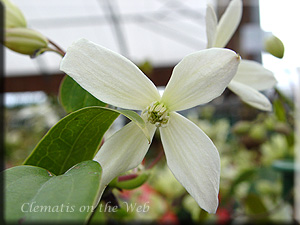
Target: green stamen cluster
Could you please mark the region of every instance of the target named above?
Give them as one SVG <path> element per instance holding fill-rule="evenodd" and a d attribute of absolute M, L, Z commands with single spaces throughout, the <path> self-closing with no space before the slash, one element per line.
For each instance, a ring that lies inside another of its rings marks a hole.
<path fill-rule="evenodd" d="M 143 111 L 143 113 L 142 114 L 145 119 L 152 124 L 153 124 L 157 127 L 166 127 L 169 121 L 169 113 L 167 109 L 163 104 L 156 101 L 152 103 Z"/>

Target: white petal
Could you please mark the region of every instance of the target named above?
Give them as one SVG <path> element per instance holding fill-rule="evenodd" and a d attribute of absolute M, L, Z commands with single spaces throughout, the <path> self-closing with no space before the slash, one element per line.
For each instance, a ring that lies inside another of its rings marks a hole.
<path fill-rule="evenodd" d="M 170 114 L 170 120 L 168 126 L 164 128 L 160 128 L 161 137 L 166 156 L 168 166 L 176 178 L 186 189 L 195 200 L 196 200 L 200 207 L 210 213 L 215 213 L 218 205 L 219 180 L 220 178 L 220 159 L 218 151 L 212 142 L 200 128 L 184 117 L 174 112 Z"/>
<path fill-rule="evenodd" d="M 217 97 L 222 93 L 236 73 L 240 58 L 236 53 L 230 50 L 226 49 L 210 48 L 188 55 L 180 62 L 176 66 L 164 92 L 161 101 L 166 104 L 166 105 L 170 111 L 177 111 L 187 109 L 202 104 L 206 103 Z"/>
<path fill-rule="evenodd" d="M 266 111 L 270 111 L 272 110 L 272 106 L 270 102 L 267 97 L 266 97 L 258 91 L 255 89 L 251 87 L 241 83 L 237 82 L 233 80 L 228 86 L 228 88 L 241 98 L 244 102 L 258 109 Z"/>
<path fill-rule="evenodd" d="M 271 71 L 266 69 L 259 63 L 254 61 L 248 60 L 241 60 L 241 62 L 238 68 L 237 73 L 233 79 L 233 80 L 247 85 L 257 90 L 266 90 L 272 88 L 276 85 L 277 81 L 274 76 L 274 75 Z"/>
<path fill-rule="evenodd" d="M 70 76 L 85 89 L 97 98 L 106 103 L 123 108 L 140 110 L 144 109 L 154 101 L 160 100 L 160 96 L 155 86 L 133 63 L 124 57 L 105 48 L 95 44 L 85 39 L 80 39 L 69 47 L 66 54 L 61 63 L 60 69 Z"/>
<path fill-rule="evenodd" d="M 217 18 L 215 13 L 214 10 L 211 5 L 207 5 L 206 16 L 206 25 L 207 43 L 207 48 L 210 48 L 214 46 L 215 39 L 217 26 Z"/>
<path fill-rule="evenodd" d="M 106 140 L 93 160 L 99 162 L 103 169 L 102 180 L 102 184 L 107 185 L 113 179 L 122 173 L 123 173 L 138 166 L 142 161 L 147 152 L 150 145 L 147 139 L 144 134 L 141 130 L 134 122 L 130 122 Z M 156 127 L 153 125 L 148 125 L 147 129 L 148 128 L 151 140 L 152 140 Z"/>
<path fill-rule="evenodd" d="M 217 29 L 216 39 L 214 47 L 225 47 L 235 32 L 241 20 L 242 16 L 242 1 L 240 0 L 232 0 L 229 4 L 226 10 L 222 16 L 218 24 Z"/>

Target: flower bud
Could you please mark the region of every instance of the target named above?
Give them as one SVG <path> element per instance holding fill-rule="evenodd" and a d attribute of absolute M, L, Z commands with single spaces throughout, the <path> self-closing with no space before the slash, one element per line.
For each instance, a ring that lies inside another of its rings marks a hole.
<path fill-rule="evenodd" d="M 35 53 L 39 50 L 43 48 L 47 48 L 48 44 L 48 40 L 40 33 L 36 31 L 26 28 L 11 28 L 5 30 L 5 41 L 4 43 L 6 47 L 16 52 L 29 55 L 35 55 Z"/>
<path fill-rule="evenodd" d="M 27 26 L 25 17 L 24 16 L 20 9 L 9 0 L 2 0 L 5 10 L 5 28 L 25 27 Z"/>
<path fill-rule="evenodd" d="M 131 190 L 139 187 L 145 183 L 148 179 L 150 175 L 149 172 L 145 172 L 136 176 L 133 176 L 127 175 L 128 177 L 129 179 L 124 180 L 120 181 L 118 177 L 113 180 L 109 185 L 111 187 L 115 187 L 121 189 Z M 126 176 L 126 175 L 124 176 L 125 178 Z"/>
<path fill-rule="evenodd" d="M 284 46 L 280 39 L 273 35 L 266 38 L 264 43 L 265 51 L 269 52 L 269 53 L 278 58 L 282 58 L 284 55 Z"/>

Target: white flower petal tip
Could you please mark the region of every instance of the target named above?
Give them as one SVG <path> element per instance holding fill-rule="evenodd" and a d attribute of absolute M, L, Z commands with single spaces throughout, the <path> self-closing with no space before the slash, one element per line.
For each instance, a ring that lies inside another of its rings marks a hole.
<path fill-rule="evenodd" d="M 170 115 L 170 120 L 169 125 L 165 128 L 160 128 L 161 137 L 166 156 L 168 166 L 178 181 L 182 184 L 192 197 L 196 200 L 200 207 L 210 213 L 215 213 L 218 206 L 218 198 L 220 178 L 220 158 L 217 150 L 213 143 L 201 129 L 189 120 L 177 113 L 173 112 Z"/>
<path fill-rule="evenodd" d="M 60 65 L 60 69 L 71 77 L 80 85 L 98 99 L 109 104 L 123 108 L 129 109 L 142 110 L 152 102 L 155 100 L 160 100 L 160 96 L 155 86 L 142 72 L 139 68 L 126 58 L 112 51 L 85 39 L 80 39 L 72 44 L 67 50 L 67 52 Z"/>
<path fill-rule="evenodd" d="M 216 33 L 218 21 L 217 23 L 217 17 L 214 10 L 212 6 L 208 4 L 207 6 L 206 13 L 206 25 L 207 43 L 207 48 L 210 48 L 214 46 Z"/>
<path fill-rule="evenodd" d="M 272 111 L 272 105 L 267 97 L 255 89 L 249 86 L 239 82 L 232 80 L 228 86 L 228 88 L 241 98 L 244 102 L 260 110 L 267 111 Z"/>
<path fill-rule="evenodd" d="M 225 89 L 236 73 L 241 57 L 231 50 L 222 48 L 210 48 L 193 53 L 187 56 L 180 62 L 176 65 L 162 97 L 161 101 L 165 103 L 170 111 L 178 111 L 194 107 L 195 106 L 207 103 L 222 94 Z"/>
<path fill-rule="evenodd" d="M 214 46 L 217 47 L 225 47 L 235 32 L 237 28 L 238 27 L 242 17 L 242 13 L 243 7 L 242 0 L 232 0 L 229 4 L 221 18 L 218 24 L 216 34 L 215 42 Z"/>

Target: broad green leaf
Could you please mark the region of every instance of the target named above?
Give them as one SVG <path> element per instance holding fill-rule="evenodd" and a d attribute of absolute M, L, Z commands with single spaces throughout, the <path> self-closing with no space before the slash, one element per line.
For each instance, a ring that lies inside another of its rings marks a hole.
<path fill-rule="evenodd" d="M 53 127 L 52 127 L 35 148 L 31 154 L 26 160 L 24 164 L 36 166 L 44 168 L 57 175 L 63 174 L 68 169 L 72 166 L 82 161 L 93 159 L 100 146 L 101 141 L 104 134 L 114 121 L 120 114 L 106 108 L 91 107 L 82 109 L 70 114 L 62 119 Z"/>
<path fill-rule="evenodd" d="M 5 218 L 7 222 L 15 222 L 31 224 L 33 222 L 68 222 L 85 223 L 92 214 L 92 207 L 96 207 L 98 194 L 100 189 L 100 182 L 102 170 L 100 164 L 91 160 L 79 163 L 62 175 L 58 176 L 53 175 L 43 168 L 31 166 L 18 166 L 5 170 L 0 176 L 4 176 L 5 210 Z"/>
<path fill-rule="evenodd" d="M 57 175 L 63 174 L 68 169 L 72 166 L 80 162 L 93 159 L 99 149 L 102 138 L 105 133 L 120 113 L 132 120 L 146 133 L 148 131 L 143 120 L 134 112 L 127 112 L 130 110 L 122 111 L 101 107 L 87 107 L 70 114 L 62 119 L 53 127 L 52 127 L 35 148 L 31 154 L 23 164 L 41 167 L 46 169 Z M 149 133 L 148 135 L 148 141 L 149 139 Z"/>
<path fill-rule="evenodd" d="M 60 101 L 62 105 L 67 113 L 70 113 L 82 108 L 90 106 L 105 106 L 106 104 L 107 103 L 102 102 L 96 98 L 84 89 L 70 77 L 67 74 L 62 81 L 60 87 L 59 98 L 60 96 Z"/>

